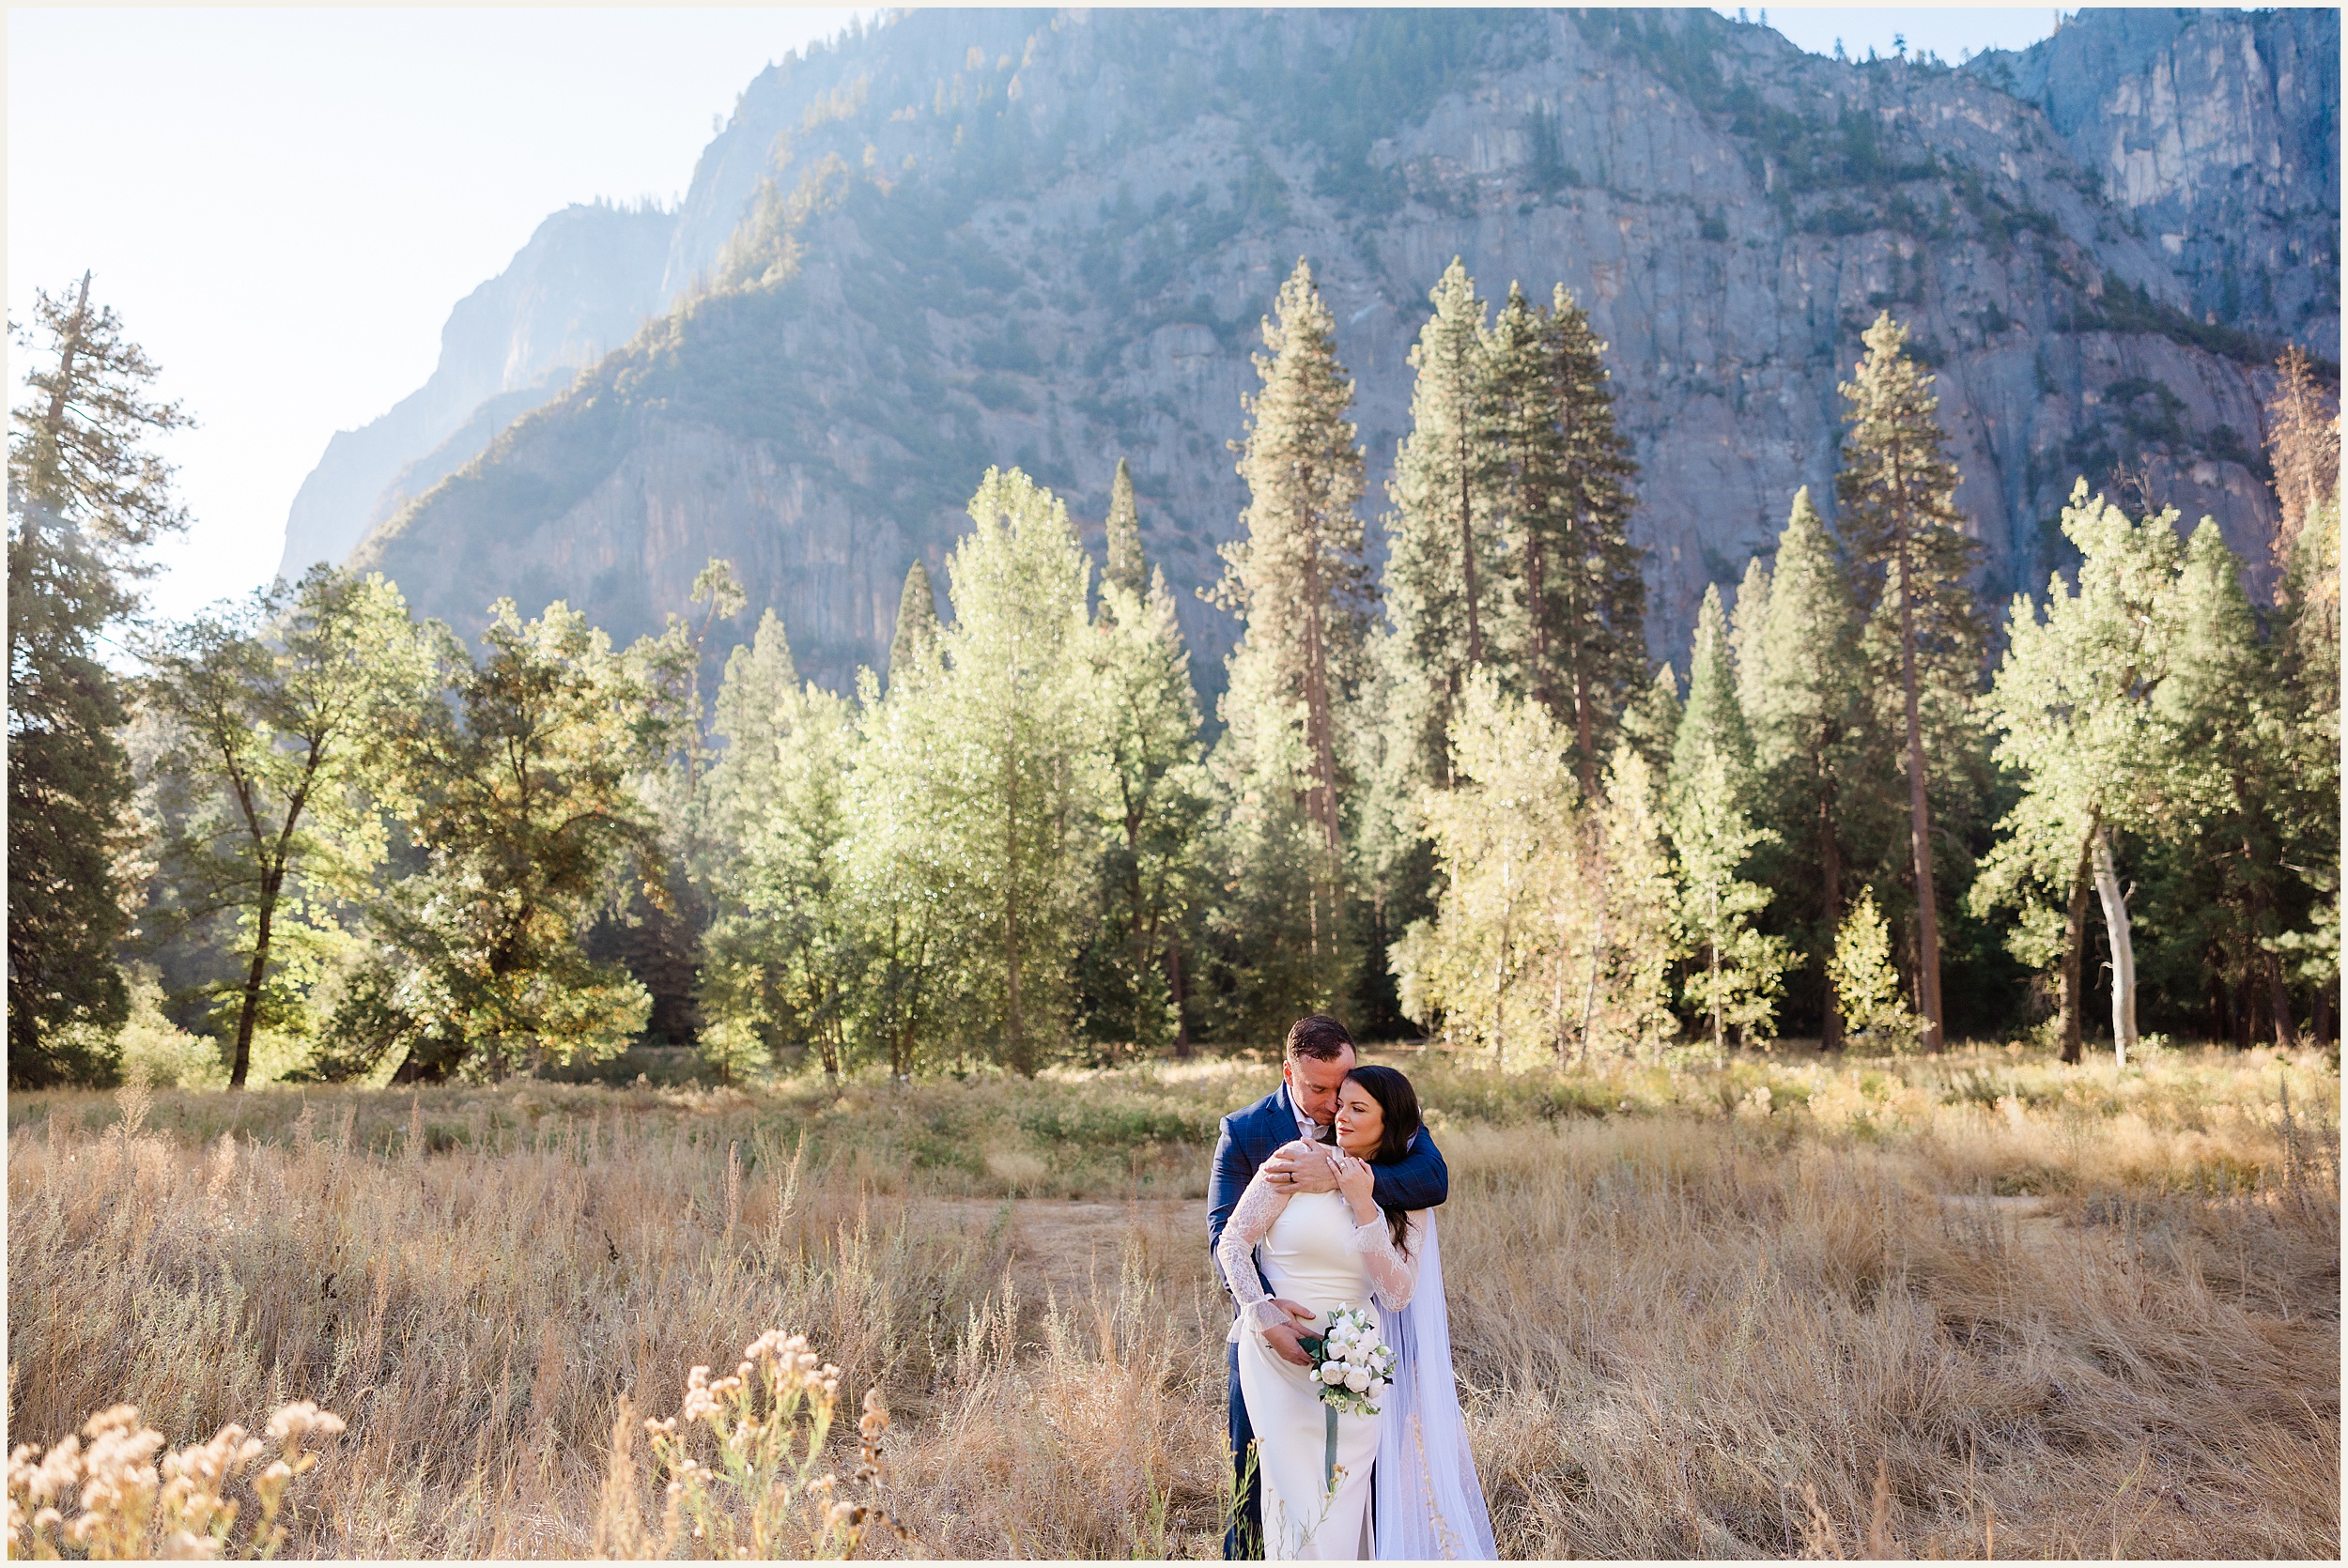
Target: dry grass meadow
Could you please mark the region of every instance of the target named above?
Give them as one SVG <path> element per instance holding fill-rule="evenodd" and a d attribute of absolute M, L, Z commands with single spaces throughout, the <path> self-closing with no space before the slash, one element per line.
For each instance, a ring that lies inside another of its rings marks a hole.
<path fill-rule="evenodd" d="M 310 1397 L 349 1423 L 301 1492 L 288 1552 L 304 1556 L 564 1557 L 590 1552 L 618 1400 L 667 1415 L 691 1365 L 727 1366 L 765 1329 L 798 1330 L 841 1369 L 846 1403 L 877 1383 L 893 1411 L 887 1504 L 915 1538 L 868 1537 L 868 1554 L 978 1557 L 1219 1556 L 1224 1314 L 1208 1282 L 1201 1198 L 1215 1117 L 1269 1086 L 1260 1064 L 1208 1062 L 1009 1080 L 696 1091 L 512 1084 L 423 1091 L 16 1095 L 8 1104 L 8 1442 L 49 1443 L 125 1400 L 178 1445 Z M 2324 1056 L 2168 1051 L 2124 1074 L 1983 1047 L 1927 1061 L 1742 1060 L 1730 1067 L 1511 1076 L 1408 1053 L 1455 1175 L 1443 1223 L 1463 1396 L 1504 1554 L 1514 1557 L 1968 1556 L 2338 1558 L 2340 1542 L 2340 1075 Z"/>

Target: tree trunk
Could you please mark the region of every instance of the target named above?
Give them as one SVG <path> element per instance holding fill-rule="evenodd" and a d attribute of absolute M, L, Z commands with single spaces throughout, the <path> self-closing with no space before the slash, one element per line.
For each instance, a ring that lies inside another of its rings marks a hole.
<path fill-rule="evenodd" d="M 2128 914 L 2110 852 L 2109 829 L 2100 827 L 2092 837 L 2093 877 L 2106 919 L 2113 969 L 2112 1011 L 2116 1063 L 2124 1068 L 2130 1049 L 2136 1043 L 2135 972 Z"/>
<path fill-rule="evenodd" d="M 1472 521 L 1472 497 L 1467 421 L 1458 421 L 1460 433 L 1455 453 L 1460 474 L 1460 516 L 1463 587 L 1467 612 L 1467 656 L 1470 666 L 1481 665 L 1484 658 L 1477 597 L 1477 580 Z"/>
<path fill-rule="evenodd" d="M 1928 1053 L 1941 1051 L 1944 1037 L 1936 903 L 1931 861 L 1930 819 L 1921 721 L 1913 608 L 1904 525 L 1897 559 L 1898 590 L 1901 596 L 1902 656 L 1915 886 L 1918 908 L 1918 977 L 1921 1007 L 1924 1020 L 1924 1049 Z"/>
<path fill-rule="evenodd" d="M 1585 1068 L 1588 1064 L 1596 998 L 1604 938 L 1605 908 L 1600 902 L 1592 946 L 1580 1029 L 1579 1063 Z"/>
<path fill-rule="evenodd" d="M 1711 929 L 1707 944 L 1710 984 L 1712 1033 L 1717 1057 L 1722 1065 L 1725 1066 L 1725 1051 L 1721 993 L 1719 941 L 1719 895 L 1717 885 L 1711 892 Z"/>
<path fill-rule="evenodd" d="M 1006 972 L 1006 1055 L 1014 1070 L 1026 1072 L 1019 954 L 1017 790 L 1017 760 L 1012 737 L 1007 733 L 1005 789 L 1006 856 L 1004 896 L 1004 931 Z"/>
<path fill-rule="evenodd" d="M 2075 1065 L 2082 1059 L 2084 998 L 2082 982 L 2089 899 L 2093 878 L 2092 860 L 2093 835 L 2083 839 L 2067 902 L 2064 953 L 2060 976 L 2059 1035 L 2062 1062 Z"/>
<path fill-rule="evenodd" d="M 1598 793 L 1595 767 L 1595 747 L 1592 701 L 1587 672 L 1578 659 L 1574 674 L 1578 776 L 1586 801 L 1595 803 Z"/>
<path fill-rule="evenodd" d="M 233 1051 L 229 1086 L 233 1091 L 244 1088 L 248 1079 L 252 1039 L 256 1029 L 258 1006 L 266 971 L 274 910 L 280 884 L 277 875 L 266 878 L 257 913 L 255 950 L 246 979 Z"/>
<path fill-rule="evenodd" d="M 1175 1011 L 1176 1032 L 1173 1051 L 1178 1059 L 1188 1059 L 1192 1053 L 1192 1043 L 1187 1028 L 1180 938 L 1176 937 L 1168 942 L 1167 958 L 1171 995 Z"/>
<path fill-rule="evenodd" d="M 1840 878 L 1841 868 L 1839 841 L 1833 818 L 1834 792 L 1831 780 L 1819 798 L 1819 845 L 1825 920 L 1830 957 L 1841 922 Z M 1825 990 L 1820 1045 L 1821 1053 L 1843 1049 L 1845 1025 L 1840 996 L 1830 974 Z"/>

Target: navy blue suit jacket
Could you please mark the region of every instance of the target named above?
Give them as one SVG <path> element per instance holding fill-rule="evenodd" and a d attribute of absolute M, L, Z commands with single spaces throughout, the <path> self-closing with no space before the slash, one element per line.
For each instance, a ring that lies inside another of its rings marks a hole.
<path fill-rule="evenodd" d="M 1213 1161 L 1210 1191 L 1209 1238 L 1211 1258 L 1230 1216 L 1258 1169 L 1273 1153 L 1300 1135 L 1297 1120 L 1285 1081 L 1270 1096 L 1223 1118 Z M 1416 1210 L 1441 1206 L 1447 1199 L 1448 1171 L 1429 1131 L 1422 1126 L 1402 1161 L 1374 1166 L 1373 1196 L 1380 1206 Z M 1229 1290 L 1217 1263 L 1216 1277 Z"/>

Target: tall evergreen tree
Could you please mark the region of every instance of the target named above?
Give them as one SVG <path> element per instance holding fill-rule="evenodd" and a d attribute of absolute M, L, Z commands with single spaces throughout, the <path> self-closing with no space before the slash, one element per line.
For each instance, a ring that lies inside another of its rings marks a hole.
<path fill-rule="evenodd" d="M 2292 703 L 2242 586 L 2242 562 L 2226 546 L 2215 522 L 2204 518 L 2186 546 L 2178 577 L 2168 677 L 2150 697 L 2160 742 L 2149 750 L 2168 766 L 2160 807 L 2165 839 L 2182 847 L 2191 874 L 2177 880 L 2210 895 L 2191 899 L 2187 923 L 2203 932 L 2204 961 L 2237 1000 L 2235 1038 L 2246 1044 L 2262 1022 L 2276 1046 L 2289 1049 L 2297 1039 L 2282 939 L 2312 892 L 2293 867 L 2317 871 L 2335 842 L 2339 796 L 2321 772 L 2308 778 L 2293 742 Z"/>
<path fill-rule="evenodd" d="M 1099 845 L 1094 827 L 1101 791 L 1098 741 L 1104 726 L 1086 614 L 1091 566 L 1058 500 L 1015 469 L 989 470 L 968 507 L 975 525 L 947 561 L 954 619 L 902 699 L 892 697 L 870 752 L 874 767 L 898 776 L 874 786 L 902 793 L 893 807 L 931 846 L 903 869 L 905 879 L 945 877 L 929 891 L 939 902 L 958 972 L 960 1016 L 968 1040 L 1021 1074 L 1039 1071 L 1071 1022 L 1073 965 L 1089 936 Z M 859 807 L 851 819 L 876 830 L 872 811 Z"/>
<path fill-rule="evenodd" d="M 191 423 L 178 407 L 148 395 L 158 371 L 107 307 L 92 305 L 87 272 L 69 297 L 36 291 L 35 322 L 46 344 L 24 379 L 33 396 L 14 410 L 8 442 L 8 1082 L 24 1086 L 104 1078 L 113 1068 L 106 1040 L 128 1015 L 128 995 L 113 949 L 128 926 L 121 863 L 130 850 L 130 761 L 115 734 L 127 716 L 119 682 L 98 656 L 100 638 L 137 607 L 134 581 L 147 573 L 146 548 L 187 521 L 169 495 L 171 469 L 143 443 Z"/>
<path fill-rule="evenodd" d="M 1422 776 L 1444 781 L 1449 778 L 1448 734 L 1467 673 L 1490 656 L 1503 581 L 1491 488 L 1494 453 L 1488 430 L 1488 356 L 1483 335 L 1486 307 L 1456 256 L 1429 296 L 1435 308 L 1408 357 L 1414 372 L 1409 433 L 1399 440 L 1388 492 L 1386 593 L 1410 679 L 1401 695 L 1413 724 Z"/>
<path fill-rule="evenodd" d="M 1815 877 L 1787 880 L 1815 886 L 1817 899 L 1810 914 L 1807 961 L 1821 977 L 1844 921 L 1845 820 L 1850 809 L 1846 780 L 1855 761 L 1852 739 L 1859 721 L 1856 618 L 1849 582 L 1805 487 L 1796 493 L 1760 608 L 1748 611 L 1752 590 L 1739 594 L 1739 629 L 1747 638 L 1739 657 L 1739 684 L 1753 735 L 1765 815 L 1782 833 L 1789 849 L 1815 869 Z M 1823 988 L 1822 1050 L 1840 1045 L 1844 1022 L 1835 987 Z"/>
<path fill-rule="evenodd" d="M 1147 594 L 1150 586 L 1143 553 L 1137 509 L 1128 462 L 1120 456 L 1114 475 L 1110 508 L 1105 523 L 1105 560 L 1104 581 L 1139 597 Z"/>
<path fill-rule="evenodd" d="M 1510 543 L 1519 561 L 1516 582 L 1525 630 L 1526 685 L 1573 728 L 1580 776 L 1589 792 L 1625 704 L 1631 699 L 1645 660 L 1645 590 L 1639 549 L 1628 539 L 1636 466 L 1615 423 L 1602 341 L 1596 336 L 1573 294 L 1559 284 L 1539 335 L 1560 453 L 1559 483 L 1511 520 Z"/>
<path fill-rule="evenodd" d="M 1689 689 L 1673 745 L 1669 788 L 1682 789 L 1711 754 L 1722 756 L 1730 786 L 1740 798 L 1750 793 L 1753 755 L 1752 739 L 1738 698 L 1726 615 L 1718 586 L 1709 586 L 1701 603 L 1691 647 Z"/>
<path fill-rule="evenodd" d="M 1767 1030 L 1772 1020 L 1784 957 L 1781 942 L 1753 929 L 1750 920 L 1770 902 L 1770 893 L 1741 875 L 1753 850 L 1775 839 L 1774 831 L 1753 823 L 1750 806 L 1754 792 L 1753 744 L 1738 697 L 1725 613 L 1717 586 L 1708 588 L 1701 606 L 1691 651 L 1689 693 L 1675 740 L 1666 792 L 1666 821 L 1680 870 L 1680 924 L 1691 946 L 1703 953 L 1703 968 L 1683 985 L 1683 1002 L 1707 1013 L 1716 1049 L 1724 1049 L 1726 1029 Z"/>
<path fill-rule="evenodd" d="M 1352 384 L 1335 355 L 1333 320 L 1301 258 L 1262 328 L 1268 353 L 1255 356 L 1261 389 L 1245 402 L 1249 424 L 1237 467 L 1250 492 L 1244 538 L 1221 546 L 1228 566 L 1213 601 L 1241 614 L 1246 626 L 1231 656 L 1224 712 L 1228 740 L 1244 732 L 1231 722 L 1233 694 L 1247 693 L 1261 717 L 1298 727 L 1299 796 L 1318 839 L 1308 928 L 1316 967 L 1331 985 L 1340 964 L 1352 701 L 1367 672 L 1367 640 L 1374 591 L 1363 559 L 1363 528 L 1354 509 L 1362 488 L 1363 457 L 1346 413 Z M 1258 775 L 1285 746 L 1268 733 L 1238 771 Z"/>
<path fill-rule="evenodd" d="M 1137 529 L 1130 523 L 1132 541 L 1125 574 L 1103 583 L 1095 654 L 1107 767 L 1103 871 L 1107 913 L 1098 947 L 1117 955 L 1105 978 L 1102 1025 L 1142 1050 L 1171 1042 L 1177 1055 L 1189 1055 L 1190 1038 L 1183 1007 L 1185 927 L 1208 893 L 1202 850 L 1212 799 L 1198 743 L 1199 711 L 1172 598 L 1162 571 L 1151 570 L 1145 592 L 1136 592 L 1127 581 L 1140 564 Z M 1122 498 L 1129 520 L 1133 513 L 1129 485 Z M 1111 557 L 1120 556 L 1113 529 Z"/>
<path fill-rule="evenodd" d="M 1659 666 L 1625 711 L 1621 723 L 1622 739 L 1638 752 L 1650 777 L 1660 781 L 1668 776 L 1682 713 L 1676 671 L 1668 661 Z"/>
<path fill-rule="evenodd" d="M 903 589 L 890 648 L 888 674 L 892 686 L 919 663 L 923 650 L 934 647 L 941 629 L 932 580 L 923 561 L 918 558 L 909 565 Z"/>
<path fill-rule="evenodd" d="M 1862 606 L 1882 624 L 1873 645 L 1884 651 L 1903 705 L 1899 722 L 1907 777 L 1917 923 L 1918 981 L 1926 1051 L 1940 1050 L 1944 1028 L 1927 756 L 1926 685 L 1958 671 L 1968 691 L 1985 641 L 1968 582 L 1976 549 L 1954 500 L 1959 473 L 1945 455 L 1932 381 L 1906 354 L 1907 329 L 1885 312 L 1862 336 L 1867 349 L 1851 381 L 1841 384 L 1850 427 L 1837 481 L 1838 526 L 1851 560 Z"/>

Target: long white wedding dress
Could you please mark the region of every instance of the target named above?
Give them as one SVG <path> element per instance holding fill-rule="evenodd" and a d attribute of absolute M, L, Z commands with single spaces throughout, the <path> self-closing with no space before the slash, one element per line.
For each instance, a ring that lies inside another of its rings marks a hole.
<path fill-rule="evenodd" d="M 1383 1214 L 1358 1227 L 1340 1194 L 1276 1192 L 1259 1174 L 1245 1191 L 1224 1230 L 1216 1255 L 1240 1308 L 1232 1329 L 1243 1394 L 1258 1439 L 1265 1556 L 1273 1560 L 1432 1559 L 1493 1560 L 1496 1547 L 1456 1398 L 1438 1240 L 1431 1211 L 1410 1212 L 1402 1249 L 1396 1248 Z M 1274 1295 L 1325 1314 L 1337 1306 L 1376 1307 L 1383 1336 L 1398 1360 L 1377 1417 L 1338 1414 L 1336 1486 L 1323 1485 L 1327 1469 L 1325 1408 L 1305 1371 L 1275 1357 L 1262 1339 L 1262 1328 L 1289 1320 L 1269 1299 Z"/>

